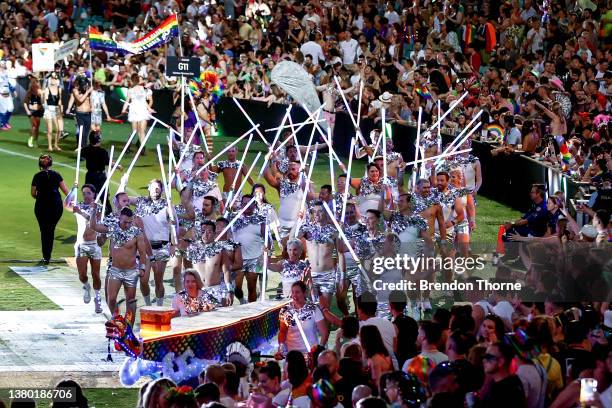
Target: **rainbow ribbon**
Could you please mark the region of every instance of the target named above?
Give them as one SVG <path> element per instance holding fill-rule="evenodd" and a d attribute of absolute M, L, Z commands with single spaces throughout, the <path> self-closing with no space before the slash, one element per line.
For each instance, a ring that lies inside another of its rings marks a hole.
<path fill-rule="evenodd" d="M 89 38 L 90 48 L 110 52 L 116 52 L 122 54 L 139 54 L 159 47 L 168 42 L 174 37 L 178 37 L 179 33 L 179 28 L 176 15 L 172 15 L 167 18 L 158 26 L 144 36 L 132 42 L 119 41 L 115 41 L 105 36 L 93 27 L 89 27 Z"/>

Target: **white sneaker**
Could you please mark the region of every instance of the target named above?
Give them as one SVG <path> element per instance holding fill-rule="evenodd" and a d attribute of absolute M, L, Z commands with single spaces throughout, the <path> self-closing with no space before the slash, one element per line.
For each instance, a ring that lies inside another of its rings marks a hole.
<path fill-rule="evenodd" d="M 101 299 L 99 295 L 94 297 L 95 309 L 95 313 L 99 314 L 102 313 L 103 309 L 102 310 Z"/>
<path fill-rule="evenodd" d="M 156 305 L 159 306 L 163 306 L 164 300 L 164 298 L 157 298 L 156 301 Z"/>
<path fill-rule="evenodd" d="M 90 303 L 91 299 L 91 287 L 89 283 L 90 282 L 88 282 L 83 285 L 84 294 L 83 292 L 83 300 L 86 304 Z"/>

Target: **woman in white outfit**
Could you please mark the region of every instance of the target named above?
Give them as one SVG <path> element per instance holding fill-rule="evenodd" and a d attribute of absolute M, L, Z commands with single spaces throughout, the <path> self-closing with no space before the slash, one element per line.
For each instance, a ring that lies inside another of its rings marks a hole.
<path fill-rule="evenodd" d="M 128 91 L 127 99 L 124 104 L 122 111 L 122 113 L 128 112 L 128 120 L 132 125 L 132 130 L 137 132 L 139 140 L 141 144 L 145 142 L 145 132 L 150 114 L 156 112 L 151 108 L 152 102 L 152 92 L 144 87 L 144 80 L 137 74 L 132 74 L 131 79 L 131 87 Z M 145 155 L 145 150 L 143 147 L 142 154 Z"/>
<path fill-rule="evenodd" d="M 103 112 L 106 116 L 106 119 L 109 121 L 110 117 L 107 106 L 105 102 L 105 96 L 104 92 L 101 88 L 101 85 L 99 81 L 93 81 L 93 91 L 90 96 L 91 100 L 92 111 L 91 116 L 91 130 L 95 130 L 100 131 L 103 118 Z"/>

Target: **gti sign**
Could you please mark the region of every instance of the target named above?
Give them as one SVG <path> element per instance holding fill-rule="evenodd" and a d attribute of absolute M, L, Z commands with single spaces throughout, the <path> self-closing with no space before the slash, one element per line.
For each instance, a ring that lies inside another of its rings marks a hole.
<path fill-rule="evenodd" d="M 180 76 L 199 77 L 200 73 L 200 59 L 196 57 L 192 58 L 182 57 L 168 56 L 166 60 L 166 76 Z"/>

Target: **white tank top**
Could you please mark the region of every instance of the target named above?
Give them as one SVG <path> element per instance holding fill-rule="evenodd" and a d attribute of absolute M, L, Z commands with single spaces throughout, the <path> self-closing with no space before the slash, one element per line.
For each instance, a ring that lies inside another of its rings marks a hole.
<path fill-rule="evenodd" d="M 281 189 L 279 210 L 278 217 L 280 226 L 290 228 L 295 224 L 303 198 L 304 190 L 298 187 L 293 191 L 290 188 L 285 191 L 285 187 L 290 186 L 287 181 L 283 180 L 281 183 Z"/>
<path fill-rule="evenodd" d="M 155 214 L 143 216 L 141 218 L 143 222 L 145 235 L 150 241 L 168 241 L 169 237 L 169 230 L 167 218 L 167 213 L 164 209 Z"/>
<path fill-rule="evenodd" d="M 476 175 L 476 171 L 475 169 L 476 165 L 476 161 L 472 163 L 466 163 L 461 166 L 463 171 L 465 183 L 467 188 L 471 190 L 475 188 L 476 183 L 475 179 Z"/>
<path fill-rule="evenodd" d="M 244 259 L 255 259 L 262 255 L 264 243 L 261 233 L 261 224 L 251 223 L 244 227 L 239 229 L 233 229 L 233 237 L 235 241 L 241 244 L 242 255 Z"/>

